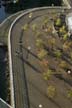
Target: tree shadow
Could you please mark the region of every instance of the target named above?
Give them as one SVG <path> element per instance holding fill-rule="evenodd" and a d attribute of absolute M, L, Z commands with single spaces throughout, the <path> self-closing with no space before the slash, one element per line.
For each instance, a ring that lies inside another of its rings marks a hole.
<path fill-rule="evenodd" d="M 55 77 L 61 80 L 62 80 L 69 85 L 72 86 L 72 80 L 64 78 L 62 75 L 63 74 L 54 74 Z"/>
<path fill-rule="evenodd" d="M 39 73 L 41 73 L 41 71 L 34 66 L 28 61 L 26 60 L 22 57 L 21 56 L 21 60 L 29 66 L 34 70 Z"/>
<path fill-rule="evenodd" d="M 60 58 L 64 60 L 71 65 L 72 65 L 72 63 L 68 54 L 64 53 L 62 49 L 58 48 L 56 49 L 59 50 L 62 52 L 62 56 Z M 55 57 L 56 57 L 54 53 L 54 50 L 51 51 L 47 46 L 44 46 L 44 47 L 48 52 L 50 56 Z"/>
<path fill-rule="evenodd" d="M 30 108 L 29 96 L 28 91 L 27 81 L 25 71 L 25 64 L 21 59 L 21 65 L 23 69 L 23 73 L 22 71 L 24 82 L 24 87 L 23 85 L 24 89 L 23 93 L 24 92 L 25 101 L 24 99 L 24 104 L 26 108 Z M 20 57 L 22 58 L 23 57 L 23 53 L 22 48 L 20 45 L 20 51 L 21 53 Z M 19 56 L 19 53 L 18 54 Z"/>
<path fill-rule="evenodd" d="M 62 52 L 62 59 L 63 59 L 71 65 L 72 65 L 71 61 L 71 57 L 61 49 L 60 48 L 56 48 Z"/>
<path fill-rule="evenodd" d="M 28 61 L 23 58 L 22 53 L 20 55 L 20 53 L 16 51 L 17 55 L 16 56 L 22 60 L 23 64 L 25 63 L 29 66 L 34 70 L 39 73 L 41 73 L 41 71 L 34 66 Z"/>
<path fill-rule="evenodd" d="M 44 44 L 44 48 L 47 52 L 48 50 L 48 54 L 53 57 L 56 57 L 54 53 L 53 54 L 53 49 L 49 48 L 45 45 Z"/>
<path fill-rule="evenodd" d="M 63 54 L 62 59 L 64 60 L 71 65 L 72 65 L 71 61 L 65 56 Z"/>
<path fill-rule="evenodd" d="M 22 44 L 22 48 L 26 50 L 26 51 L 37 59 L 41 61 L 41 59 L 39 57 L 29 50 L 24 46 Z"/>
<path fill-rule="evenodd" d="M 59 108 L 62 108 L 54 99 L 50 98 L 45 94 L 47 93 L 42 92 L 36 85 L 31 82 L 29 82 L 37 91 L 38 89 L 38 93 L 39 91 L 41 95 L 43 95 L 48 99 Z"/>

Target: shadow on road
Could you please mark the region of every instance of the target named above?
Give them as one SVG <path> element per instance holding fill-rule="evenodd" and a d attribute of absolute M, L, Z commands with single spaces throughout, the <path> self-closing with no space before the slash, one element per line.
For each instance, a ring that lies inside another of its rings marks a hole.
<path fill-rule="evenodd" d="M 39 57 L 29 50 L 24 46 L 21 47 L 26 50 L 26 51 L 37 59 L 41 61 L 41 59 Z"/>

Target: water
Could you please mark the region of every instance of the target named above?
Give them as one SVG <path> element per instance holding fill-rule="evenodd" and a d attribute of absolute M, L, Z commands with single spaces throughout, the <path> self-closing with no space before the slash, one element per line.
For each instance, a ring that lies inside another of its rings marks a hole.
<path fill-rule="evenodd" d="M 6 13 L 5 11 L 5 7 L 1 6 L 0 11 L 0 23 L 10 15 L 11 14 Z"/>

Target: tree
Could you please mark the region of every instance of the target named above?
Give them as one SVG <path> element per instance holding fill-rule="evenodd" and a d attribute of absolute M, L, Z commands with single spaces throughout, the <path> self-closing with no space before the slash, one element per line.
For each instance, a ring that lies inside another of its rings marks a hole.
<path fill-rule="evenodd" d="M 69 89 L 67 93 L 67 97 L 70 99 L 72 99 L 72 89 Z"/>
<path fill-rule="evenodd" d="M 49 63 L 47 59 L 42 59 L 44 60 L 40 61 L 40 64 L 46 68 L 47 66 L 48 68 Z"/>
<path fill-rule="evenodd" d="M 62 56 L 62 52 L 59 50 L 55 50 L 57 51 L 54 51 L 55 56 L 58 58 L 60 58 Z"/>
<path fill-rule="evenodd" d="M 71 48 L 72 44 L 72 42 L 66 41 L 63 45 L 63 50 L 67 51 L 68 50 Z"/>
<path fill-rule="evenodd" d="M 56 95 L 56 88 L 54 86 L 50 85 L 49 87 L 48 85 L 47 91 L 48 97 L 51 98 L 55 97 Z"/>
<path fill-rule="evenodd" d="M 68 64 L 63 60 L 62 60 L 59 65 L 60 68 L 64 68 L 64 69 L 68 67 Z"/>
<path fill-rule="evenodd" d="M 63 40 L 67 40 L 68 38 L 68 33 L 65 33 L 63 36 Z"/>
<path fill-rule="evenodd" d="M 56 26 L 61 26 L 61 20 L 62 19 L 58 18 L 55 23 Z"/>
<path fill-rule="evenodd" d="M 43 73 L 44 80 L 49 80 L 51 77 L 53 73 L 51 69 L 48 69 L 47 71 Z"/>
<path fill-rule="evenodd" d="M 60 27 L 59 31 L 61 34 L 65 34 L 66 32 L 66 27 L 63 25 L 64 26 Z"/>
<path fill-rule="evenodd" d="M 35 31 L 37 30 L 37 24 L 33 24 L 32 26 L 32 30 Z"/>
<path fill-rule="evenodd" d="M 38 54 L 38 56 L 40 59 L 44 59 L 47 55 L 49 53 L 45 50 L 43 49 L 42 48 Z"/>
<path fill-rule="evenodd" d="M 38 30 L 35 35 L 36 35 L 37 38 L 39 38 L 44 35 L 40 32 Z"/>
<path fill-rule="evenodd" d="M 26 31 L 27 29 L 28 31 L 29 26 L 30 25 L 26 24 L 21 28 Z"/>
<path fill-rule="evenodd" d="M 50 38 L 52 39 L 48 39 L 47 44 L 48 42 L 48 47 L 49 45 L 52 49 L 56 44 L 56 42 L 55 38 Z"/>
<path fill-rule="evenodd" d="M 42 48 L 44 44 L 43 40 L 41 39 L 37 39 L 36 41 L 36 45 L 38 48 Z"/>

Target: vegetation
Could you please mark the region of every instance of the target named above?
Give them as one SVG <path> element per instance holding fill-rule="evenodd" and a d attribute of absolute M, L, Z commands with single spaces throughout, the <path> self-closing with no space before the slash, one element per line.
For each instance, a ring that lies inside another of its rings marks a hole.
<path fill-rule="evenodd" d="M 71 67 L 71 63 L 72 63 L 70 58 L 72 58 L 71 49 L 72 45 L 72 41 L 70 40 L 69 39 L 68 32 L 66 28 L 65 24 L 63 24 L 61 19 L 58 16 L 58 20 L 56 23 L 55 27 L 58 27 L 58 32 L 61 34 L 54 33 L 52 36 L 52 32 L 54 25 L 53 26 L 55 20 L 56 21 L 57 19 L 53 19 L 52 22 L 49 16 L 47 17 L 45 17 L 43 24 L 41 19 L 41 24 L 37 24 L 40 22 L 33 23 L 33 20 L 30 24 L 26 24 L 21 28 L 25 31 L 25 35 L 28 32 L 30 31 L 31 34 L 29 35 L 31 38 L 33 40 L 29 43 L 27 43 L 25 47 L 28 47 L 26 46 L 34 43 L 34 44 L 32 48 L 36 48 L 31 50 L 35 52 L 30 53 L 31 57 L 35 58 L 33 60 L 32 62 L 32 59 L 26 62 L 29 66 L 31 66 L 36 72 L 34 73 L 38 75 L 39 79 L 42 74 L 41 80 L 45 82 L 41 83 L 46 85 L 44 87 L 48 88 L 46 92 L 50 100 L 51 97 L 54 103 L 55 102 L 54 97 L 57 99 L 55 100 L 59 99 L 59 95 L 60 97 L 60 99 L 65 99 L 65 95 L 63 95 L 63 91 L 61 91 L 66 89 L 64 89 L 66 86 L 67 90 L 70 86 L 69 82 L 71 81 L 71 76 L 66 76 L 69 74 L 64 74 L 66 71 L 66 69 L 72 69 Z M 72 93 L 71 93 L 72 91 L 68 91 L 68 94 L 66 94 L 68 98 L 71 98 Z M 30 18 L 34 15 L 31 13 L 29 13 L 29 18 Z M 41 71 L 40 75 L 38 74 L 37 73 L 38 69 L 40 73 Z M 35 83 L 37 82 L 33 82 L 33 80 L 32 79 L 32 82 Z M 35 42 L 31 43 L 33 41 Z M 8 91 L 9 93 L 9 88 Z M 58 97 L 57 95 L 58 92 Z M 55 18 L 57 18 L 56 16 Z M 39 64 L 40 62 L 40 66 Z M 34 66 L 35 64 L 35 68 Z M 28 30 L 29 28 L 29 31 Z M 59 73 L 60 72 L 62 73 Z M 53 86 L 54 85 L 56 86 Z M 57 88 L 59 89 L 56 89 Z M 9 97 L 9 94 L 8 95 Z M 60 103 L 61 105 L 61 102 Z"/>
<path fill-rule="evenodd" d="M 68 67 L 68 63 L 67 65 L 66 61 L 62 60 L 59 64 L 59 67 L 65 69 Z"/>
<path fill-rule="evenodd" d="M 44 44 L 44 43 L 42 39 L 37 39 L 36 42 L 36 46 L 40 48 L 42 48 Z"/>
<path fill-rule="evenodd" d="M 54 53 L 57 58 L 60 58 L 62 56 L 62 52 L 59 50 L 55 50 Z"/>
<path fill-rule="evenodd" d="M 70 89 L 69 91 L 68 89 L 67 96 L 70 100 L 71 98 L 72 100 L 72 89 Z"/>
<path fill-rule="evenodd" d="M 50 85 L 49 87 L 48 85 L 47 92 L 49 98 L 54 98 L 56 95 L 56 88 L 54 86 Z"/>
<path fill-rule="evenodd" d="M 21 28 L 25 31 L 28 30 L 29 26 L 30 25 L 26 24 Z"/>
<path fill-rule="evenodd" d="M 53 99 L 55 98 L 53 97 L 58 98 L 56 93 L 60 93 L 59 89 L 57 92 L 55 85 L 54 87 L 52 84 L 57 83 L 55 80 L 56 77 L 59 84 L 62 78 L 62 81 L 64 81 L 64 83 L 69 80 L 67 74 L 68 76 L 67 71 L 67 69 L 71 69 L 71 65 L 70 65 L 72 56 L 71 52 L 72 42 L 69 38 L 67 27 L 66 28 L 65 22 L 63 23 L 62 19 L 56 15 L 52 21 L 52 22 L 50 22 L 51 18 L 50 20 L 49 18 L 45 16 L 44 20 L 43 18 L 43 22 L 40 27 L 40 25 L 37 27 L 43 28 L 41 29 L 42 31 L 40 32 L 40 29 L 36 29 L 36 43 L 35 43 L 38 50 L 38 54 L 37 52 L 38 57 L 42 60 L 38 63 L 42 64 L 40 65 L 42 68 L 43 76 L 44 82 L 45 80 L 47 85 L 48 83 L 47 93 L 48 97 Z M 58 31 L 53 34 L 52 33 L 53 29 L 53 25 L 54 23 L 53 22 L 55 22 L 55 30 Z M 67 93 L 68 97 L 71 97 L 71 91 Z M 68 60 L 70 60 L 70 64 L 69 62 Z M 53 24 L 51 24 L 49 23 L 53 23 Z M 56 28 L 57 26 L 57 30 Z M 51 85 L 49 85 L 50 83 Z M 59 95 L 61 94 L 57 94 Z M 58 85 L 57 86 L 58 88 Z"/>
<path fill-rule="evenodd" d="M 37 25 L 35 24 L 32 25 L 32 30 L 35 31 L 37 30 Z"/>
<path fill-rule="evenodd" d="M 50 99 L 50 101 L 54 102 L 57 106 L 60 105 L 60 106 L 65 108 L 67 106 L 65 105 L 64 105 L 63 101 L 65 101 L 69 103 L 69 100 L 66 98 L 72 99 L 71 97 L 72 93 L 71 93 L 72 91 L 68 91 L 66 94 L 66 91 L 71 87 L 71 83 L 72 77 L 71 78 L 72 66 L 72 53 L 71 55 L 72 40 L 70 40 L 68 32 L 68 30 L 64 21 L 64 19 L 62 20 L 60 16 L 60 13 L 56 14 L 55 12 L 51 15 L 53 16 L 50 16 L 51 14 L 41 17 L 42 19 L 37 22 L 37 19 L 35 24 L 33 20 L 32 21 L 29 26 L 31 31 L 30 32 L 32 37 L 31 38 L 34 42 L 34 51 L 36 50 L 36 52 L 34 52 L 35 56 L 36 61 L 34 61 L 33 60 L 33 65 L 31 60 L 29 62 L 34 66 L 36 67 L 36 71 L 40 71 L 38 72 L 41 74 L 37 74 L 37 72 L 35 74 L 39 75 L 37 79 L 40 78 L 39 82 L 41 80 L 43 85 L 41 86 L 38 86 L 42 88 L 42 86 L 43 86 L 43 91 L 44 89 L 47 91 L 45 91 L 48 97 L 46 98 Z M 55 30 L 54 32 L 53 34 L 53 30 Z M 36 83 L 35 81 L 34 85 Z M 41 90 L 40 88 L 39 90 Z M 40 83 L 41 85 L 41 82 Z M 62 106 L 61 104 L 62 103 Z M 34 63 L 35 62 L 35 64 Z"/>
<path fill-rule="evenodd" d="M 40 59 L 44 59 L 47 55 L 49 53 L 45 50 L 43 49 L 42 48 L 38 54 L 38 56 Z"/>
<path fill-rule="evenodd" d="M 51 77 L 53 73 L 51 69 L 48 69 L 46 73 L 45 71 L 43 74 L 44 80 L 49 80 Z"/>
<path fill-rule="evenodd" d="M 57 19 L 56 20 L 55 25 L 57 26 L 61 26 L 61 19 L 59 18 Z"/>
<path fill-rule="evenodd" d="M 38 31 L 36 33 L 36 37 L 39 38 L 44 35 L 42 34 L 44 33 L 42 33 Z"/>
<path fill-rule="evenodd" d="M 69 36 L 68 37 L 68 33 L 65 33 L 63 36 L 63 40 L 66 41 L 67 40 Z"/>
<path fill-rule="evenodd" d="M 29 14 L 29 18 L 31 18 L 33 14 L 32 12 L 30 13 Z"/>

